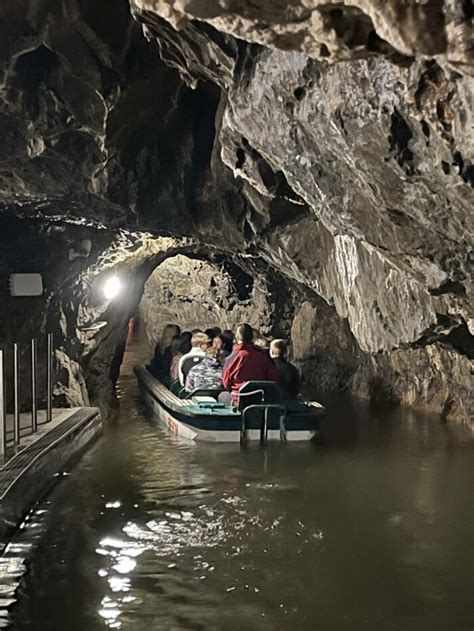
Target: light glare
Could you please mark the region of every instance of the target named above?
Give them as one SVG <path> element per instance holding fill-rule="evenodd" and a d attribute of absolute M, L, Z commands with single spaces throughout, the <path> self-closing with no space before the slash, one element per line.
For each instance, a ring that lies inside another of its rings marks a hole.
<path fill-rule="evenodd" d="M 118 276 L 115 275 L 108 278 L 105 282 L 103 288 L 103 293 L 106 300 L 113 300 L 119 293 L 122 287 L 122 284 Z"/>

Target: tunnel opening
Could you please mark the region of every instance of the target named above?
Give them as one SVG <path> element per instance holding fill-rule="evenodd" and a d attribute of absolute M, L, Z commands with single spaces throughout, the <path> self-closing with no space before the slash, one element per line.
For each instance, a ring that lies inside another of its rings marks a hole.
<path fill-rule="evenodd" d="M 182 331 L 203 330 L 214 327 L 233 330 L 239 322 L 246 321 L 258 329 L 263 328 L 266 333 L 269 329 L 269 310 L 264 287 L 236 263 L 221 255 L 208 258 L 178 254 L 166 259 L 153 269 L 145 282 L 142 296 L 135 313 L 138 331 L 151 353 L 159 340 L 163 329 L 168 324 L 178 324 Z"/>

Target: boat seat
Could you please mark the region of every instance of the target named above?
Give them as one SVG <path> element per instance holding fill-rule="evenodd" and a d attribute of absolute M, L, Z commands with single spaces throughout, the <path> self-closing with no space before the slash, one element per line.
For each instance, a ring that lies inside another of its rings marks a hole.
<path fill-rule="evenodd" d="M 169 388 L 172 393 L 176 395 L 179 395 L 180 391 L 184 388 L 183 387 L 179 381 L 180 380 L 176 380 L 171 383 Z"/>
<path fill-rule="evenodd" d="M 276 382 L 270 381 L 248 381 L 242 385 L 239 391 L 238 410 L 241 411 L 251 405 L 257 405 L 263 403 L 281 403 L 283 398 L 281 390 Z"/>
<path fill-rule="evenodd" d="M 192 392 L 187 394 L 186 398 L 190 399 L 191 398 L 195 397 L 200 396 L 212 397 L 213 399 L 217 400 L 218 395 L 223 391 L 222 388 L 218 388 L 208 389 L 202 388 L 204 389 L 197 389 Z"/>
<path fill-rule="evenodd" d="M 181 368 L 184 378 L 185 382 L 188 374 L 193 367 L 201 363 L 205 356 L 203 355 L 192 355 L 184 360 Z"/>

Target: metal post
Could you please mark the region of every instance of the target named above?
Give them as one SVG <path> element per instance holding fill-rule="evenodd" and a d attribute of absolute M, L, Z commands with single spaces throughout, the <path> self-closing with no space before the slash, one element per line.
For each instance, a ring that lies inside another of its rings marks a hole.
<path fill-rule="evenodd" d="M 37 344 L 36 339 L 32 339 L 31 342 L 31 429 L 34 434 L 37 430 Z"/>
<path fill-rule="evenodd" d="M 14 343 L 13 348 L 13 366 L 14 388 L 14 444 L 18 446 L 20 439 L 20 381 L 19 358 L 19 347 L 18 343 Z"/>
<path fill-rule="evenodd" d="M 243 409 L 241 413 L 241 417 L 240 438 L 240 442 L 243 443 L 245 442 L 247 436 L 246 427 L 246 409 Z"/>
<path fill-rule="evenodd" d="M 260 442 L 262 443 L 266 443 L 268 438 L 268 407 L 266 406 L 262 406 L 263 410 L 261 431 L 260 438 Z"/>
<path fill-rule="evenodd" d="M 280 438 L 281 442 L 287 442 L 287 438 L 286 419 L 286 409 L 285 412 L 280 415 Z"/>
<path fill-rule="evenodd" d="M 6 429 L 6 404 L 5 381 L 5 375 L 4 370 L 5 366 L 4 355 L 4 351 L 0 349 L 0 455 L 5 455 L 6 451 L 7 444 Z"/>
<path fill-rule="evenodd" d="M 53 383 L 53 334 L 49 333 L 47 337 L 47 417 L 46 422 L 50 422 L 52 419 L 52 405 Z"/>

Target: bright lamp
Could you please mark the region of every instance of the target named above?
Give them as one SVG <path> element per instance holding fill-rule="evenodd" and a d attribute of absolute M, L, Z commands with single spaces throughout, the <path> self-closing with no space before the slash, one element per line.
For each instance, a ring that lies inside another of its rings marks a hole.
<path fill-rule="evenodd" d="M 122 288 L 122 283 L 118 276 L 115 275 L 108 277 L 103 286 L 103 293 L 106 300 L 113 300 L 120 292 Z"/>

